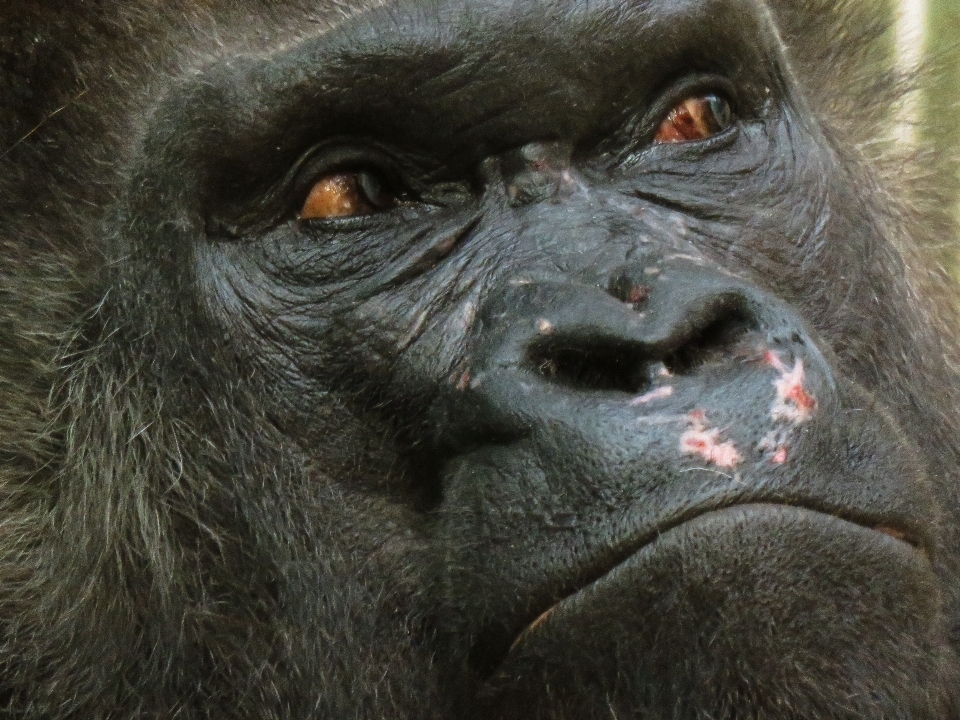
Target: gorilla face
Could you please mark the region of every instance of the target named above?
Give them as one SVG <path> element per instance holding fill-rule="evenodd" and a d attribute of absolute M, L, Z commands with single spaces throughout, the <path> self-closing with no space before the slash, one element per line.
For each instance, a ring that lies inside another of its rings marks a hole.
<path fill-rule="evenodd" d="M 69 305 L 52 368 L 2 390 L 13 404 L 45 392 L 41 423 L 23 410 L 8 472 L 0 599 L 0 692 L 10 717 L 503 718 L 956 719 L 957 535 L 955 361 L 929 272 L 918 273 L 903 239 L 910 229 L 872 165 L 830 130 L 788 55 L 772 10 L 752 0 L 452 1 L 395 0 L 371 9 L 337 4 L 329 30 L 298 22 L 304 7 L 222 9 L 223 43 L 197 33 L 151 45 L 153 63 L 134 64 L 138 49 L 118 43 L 109 51 L 134 63 L 123 81 L 93 82 L 83 107 L 98 131 L 74 138 L 88 158 L 34 196 L 25 182 L 0 216 L 17 273 L 55 266 L 51 247 L 70 254 Z M 49 244 L 36 248 L 24 227 L 47 206 Z M 9 188 L 34 158 L 16 147 L 1 176 Z M 29 291 L 3 301 L 10 319 Z M 88 182 L 99 201 L 79 207 Z"/>

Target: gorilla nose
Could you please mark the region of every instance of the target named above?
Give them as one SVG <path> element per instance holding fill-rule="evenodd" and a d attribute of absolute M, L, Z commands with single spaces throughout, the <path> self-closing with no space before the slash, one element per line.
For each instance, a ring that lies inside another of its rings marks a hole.
<path fill-rule="evenodd" d="M 836 381 L 814 335 L 790 308 L 762 288 L 691 260 L 668 260 L 650 265 L 617 267 L 598 285 L 519 279 L 504 285 L 480 306 L 467 365 L 442 389 L 436 422 L 444 452 L 439 509 L 446 538 L 490 537 L 490 553 L 479 557 L 473 544 L 451 552 L 449 587 L 472 589 L 456 596 L 480 627 L 471 660 L 482 676 L 525 654 L 524 644 L 553 621 L 543 613 L 589 588 L 610 583 L 619 615 L 645 623 L 658 612 L 635 602 L 659 566 L 656 558 L 637 572 L 637 583 L 621 583 L 619 568 L 663 552 L 657 539 L 677 527 L 683 546 L 692 538 L 715 551 L 710 569 L 719 577 L 732 577 L 727 550 L 745 525 L 731 509 L 751 503 L 774 519 L 763 523 L 750 558 L 768 557 L 763 535 L 795 517 L 808 529 L 793 536 L 799 546 L 840 522 L 880 531 L 864 537 L 898 538 L 927 547 L 920 508 L 928 508 L 921 464 L 903 441 L 902 432 L 862 389 L 846 380 Z M 693 521 L 715 511 L 727 519 L 708 528 Z M 535 655 L 551 657 L 532 639 Z"/>
<path fill-rule="evenodd" d="M 573 294 L 560 307 L 538 308 L 535 332 L 525 341 L 526 367 L 551 383 L 577 390 L 616 391 L 635 394 L 648 391 L 658 377 L 694 372 L 698 366 L 735 354 L 738 341 L 758 325 L 747 297 L 737 287 L 678 272 L 664 283 L 639 272 L 624 269 L 611 276 L 606 293 Z"/>
<path fill-rule="evenodd" d="M 790 312 L 778 312 L 776 303 L 740 280 L 688 263 L 617 267 L 599 287 L 564 282 L 515 279 L 487 298 L 479 311 L 476 335 L 465 367 L 453 375 L 443 395 L 445 415 L 438 424 L 446 438 L 456 445 L 522 436 L 545 419 L 597 404 L 621 404 L 669 394 L 673 389 L 664 383 L 664 378 L 704 379 L 705 368 L 726 368 L 733 373 L 738 363 L 755 354 L 759 361 L 770 344 L 796 344 L 806 334 Z M 745 342 L 750 337 L 764 342 Z"/>

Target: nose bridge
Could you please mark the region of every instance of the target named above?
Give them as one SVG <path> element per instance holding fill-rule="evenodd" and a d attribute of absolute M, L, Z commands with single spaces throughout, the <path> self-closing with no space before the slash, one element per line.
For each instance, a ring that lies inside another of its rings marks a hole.
<path fill-rule="evenodd" d="M 507 206 L 504 211 L 513 216 L 513 241 L 518 250 L 515 256 L 516 266 L 502 268 L 506 277 L 558 280 L 589 286 L 607 287 L 627 267 L 640 273 L 655 274 L 666 254 L 677 250 L 677 228 L 656 223 L 642 203 L 583 176 L 569 160 L 569 145 L 533 143 L 499 157 L 499 175 L 491 180 L 502 186 Z"/>
<path fill-rule="evenodd" d="M 578 190 L 588 192 L 587 188 L 575 175 L 572 165 L 573 144 L 569 141 L 532 142 L 502 154 L 499 159 L 500 168 L 509 205 L 513 207 L 521 207 L 541 202 L 550 201 L 558 202 L 573 195 Z"/>

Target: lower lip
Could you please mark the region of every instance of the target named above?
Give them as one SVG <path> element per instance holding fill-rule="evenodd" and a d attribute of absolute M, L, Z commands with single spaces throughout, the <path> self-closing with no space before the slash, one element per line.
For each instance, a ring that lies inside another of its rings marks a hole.
<path fill-rule="evenodd" d="M 908 562 L 929 566 L 929 559 L 923 548 L 905 531 L 896 527 L 884 525 L 869 527 L 828 514 L 793 506 L 769 504 L 745 504 L 708 512 L 668 529 L 625 561 L 589 585 L 562 600 L 542 613 L 519 634 L 510 647 L 507 657 L 533 636 L 550 624 L 551 618 L 559 612 L 566 615 L 569 608 L 584 603 L 597 589 L 616 582 L 619 575 L 635 571 L 658 555 L 661 547 L 684 535 L 699 534 L 713 526 L 721 527 L 729 532 L 731 526 L 749 527 L 758 523 L 771 524 L 770 535 L 776 536 L 776 523 L 783 522 L 798 524 L 823 525 L 816 532 L 829 534 L 832 530 L 839 536 L 846 532 L 861 536 L 863 541 L 877 545 L 881 551 L 899 555 Z"/>

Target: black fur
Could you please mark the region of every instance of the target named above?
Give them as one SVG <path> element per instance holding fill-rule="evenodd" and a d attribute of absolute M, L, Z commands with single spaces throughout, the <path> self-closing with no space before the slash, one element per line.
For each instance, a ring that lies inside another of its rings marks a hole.
<path fill-rule="evenodd" d="M 956 288 L 938 262 L 957 233 L 947 209 L 952 185 L 929 154 L 891 139 L 903 90 L 921 81 L 886 72 L 880 3 L 736 1 L 447 3 L 441 0 L 185 2 L 13 0 L 0 9 L 0 718 L 635 718 L 957 720 L 960 716 L 960 523 Z M 295 219 L 310 182 L 323 174 L 330 141 L 352 147 L 349 166 L 386 163 L 418 201 L 356 228 Z M 711 147 L 650 147 L 650 127 L 678 98 L 719 88 L 734 95 L 737 131 Z M 812 417 L 775 415 L 775 381 L 801 361 Z M 737 462 L 684 451 L 684 434 L 699 429 L 737 445 Z M 644 374 L 662 364 L 672 372 L 671 395 L 644 396 L 664 383 Z"/>

